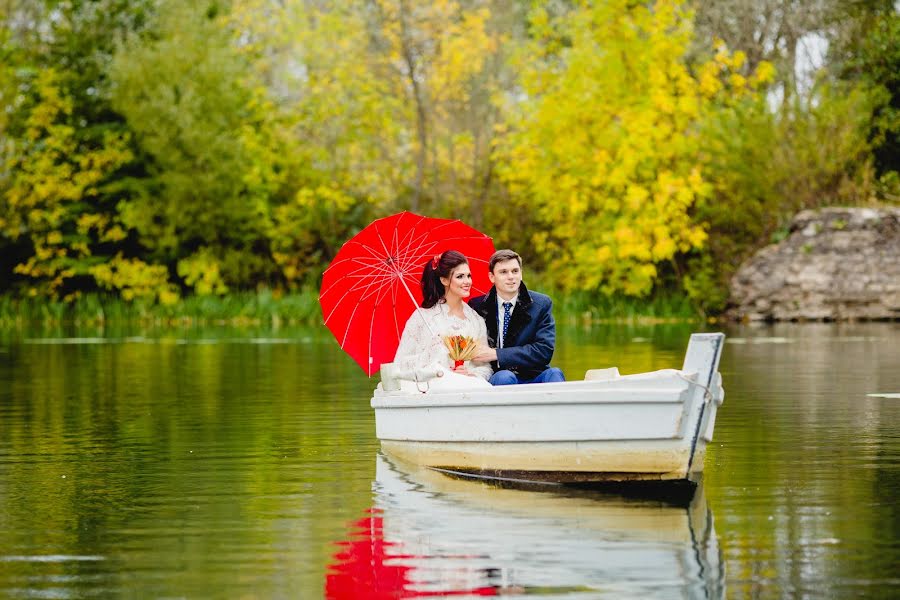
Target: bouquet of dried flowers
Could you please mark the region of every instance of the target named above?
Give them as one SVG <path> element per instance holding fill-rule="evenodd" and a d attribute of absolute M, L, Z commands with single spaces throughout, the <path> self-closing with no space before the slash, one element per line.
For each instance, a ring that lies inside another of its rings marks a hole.
<path fill-rule="evenodd" d="M 476 354 L 478 345 L 475 339 L 469 336 L 457 335 L 443 336 L 443 342 L 448 349 L 450 358 L 455 361 L 454 368 L 462 366 L 465 361 L 473 358 Z"/>

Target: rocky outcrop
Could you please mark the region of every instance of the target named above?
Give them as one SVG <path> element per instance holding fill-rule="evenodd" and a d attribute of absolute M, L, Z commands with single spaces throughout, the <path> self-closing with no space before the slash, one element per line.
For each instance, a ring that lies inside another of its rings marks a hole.
<path fill-rule="evenodd" d="M 731 302 L 733 307 L 728 314 L 735 318 L 750 320 L 869 320 L 900 319 L 900 208 L 827 208 L 798 213 L 791 224 L 789 236 L 781 242 L 763 249 L 740 267 L 731 282 Z"/>

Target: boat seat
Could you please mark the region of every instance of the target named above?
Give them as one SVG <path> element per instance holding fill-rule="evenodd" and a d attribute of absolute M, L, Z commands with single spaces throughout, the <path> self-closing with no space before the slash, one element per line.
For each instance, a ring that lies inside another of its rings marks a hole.
<path fill-rule="evenodd" d="M 586 372 L 584 379 L 586 381 L 590 381 L 609 380 L 619 378 L 620 374 L 617 367 L 610 367 L 612 368 L 600 369 L 591 369 Z"/>

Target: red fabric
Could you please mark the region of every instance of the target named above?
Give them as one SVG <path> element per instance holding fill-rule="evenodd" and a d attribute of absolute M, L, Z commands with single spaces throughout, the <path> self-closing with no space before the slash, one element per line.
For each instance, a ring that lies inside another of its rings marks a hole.
<path fill-rule="evenodd" d="M 319 298 L 325 323 L 335 336 L 341 348 L 351 356 L 369 376 L 377 372 L 382 363 L 393 361 L 406 321 L 422 300 L 420 280 L 425 266 L 435 256 L 447 250 L 456 250 L 467 256 L 473 278 L 472 297 L 487 293 L 491 286 L 488 275 L 488 263 L 494 247 L 491 239 L 460 221 L 424 217 L 408 212 L 402 212 L 373 222 L 344 244 L 324 273 Z"/>
<path fill-rule="evenodd" d="M 493 587 L 484 587 L 467 590 L 451 590 L 435 592 L 416 591 L 408 589 L 412 581 L 409 576 L 413 568 L 403 564 L 403 559 L 416 558 L 415 556 L 391 552 L 401 549 L 396 545 L 383 539 L 383 518 L 376 513 L 354 523 L 352 529 L 351 540 L 338 543 L 342 548 L 334 556 L 326 576 L 325 597 L 329 600 L 389 600 L 413 598 L 454 596 L 461 595 L 496 596 L 498 591 Z"/>
<path fill-rule="evenodd" d="M 382 599 L 408 598 L 413 597 L 402 590 L 410 583 L 407 574 L 412 568 L 401 564 L 384 565 L 388 547 L 392 545 L 383 541 L 383 517 L 372 516 L 362 519 L 354 524 L 353 540 L 340 543 L 344 548 L 334 555 L 334 560 L 330 567 L 331 572 L 326 577 L 326 598 L 331 600 Z"/>

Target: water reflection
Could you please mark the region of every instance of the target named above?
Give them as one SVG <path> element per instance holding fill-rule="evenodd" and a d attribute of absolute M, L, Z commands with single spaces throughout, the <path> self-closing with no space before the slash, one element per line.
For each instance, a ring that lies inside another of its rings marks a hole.
<path fill-rule="evenodd" d="M 375 504 L 368 514 L 351 525 L 349 539 L 339 543 L 326 579 L 326 597 L 333 599 L 356 598 L 403 598 L 457 595 L 477 596 L 510 595 L 585 597 L 724 598 L 724 571 L 711 514 L 701 484 L 689 506 L 683 508 L 655 501 L 629 499 L 590 492 L 530 491 L 497 488 L 487 484 L 451 478 L 433 471 L 395 462 L 379 454 L 376 467 Z"/>
<path fill-rule="evenodd" d="M 337 346 L 327 329 L 234 330 L 226 328 L 0 330 L 0 598 L 322 598 L 326 573 L 338 577 L 333 540 L 348 539 L 348 522 L 379 517 L 391 560 L 409 576 L 407 596 L 423 596 L 427 578 L 434 588 L 559 598 L 722 597 L 722 573 L 727 571 L 727 597 L 896 598 L 900 552 L 900 400 L 900 323 L 870 324 L 786 324 L 730 328 L 720 369 L 728 392 L 706 460 L 704 492 L 715 514 L 716 533 L 687 525 L 687 511 L 645 502 L 500 490 L 401 471 L 405 491 L 389 494 L 375 474 L 374 417 L 368 403 L 374 383 Z M 628 374 L 679 365 L 692 327 L 643 328 L 559 328 L 557 360 L 566 373 L 581 377 L 586 369 L 615 365 Z M 656 525 L 652 520 L 681 519 L 676 536 L 671 525 Z"/>

